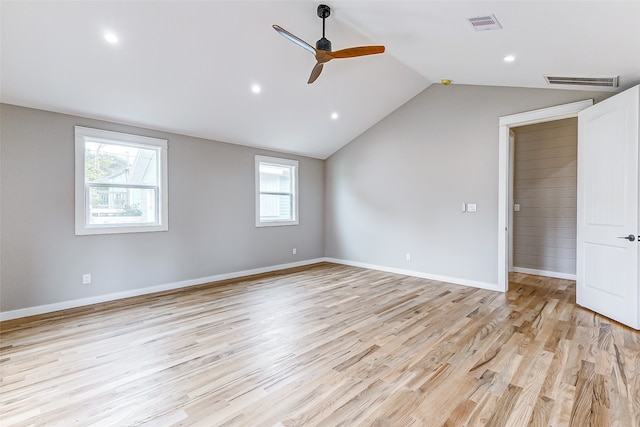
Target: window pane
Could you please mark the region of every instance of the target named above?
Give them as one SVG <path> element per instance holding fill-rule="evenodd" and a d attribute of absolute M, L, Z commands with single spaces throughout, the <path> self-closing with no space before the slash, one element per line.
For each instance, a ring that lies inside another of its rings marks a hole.
<path fill-rule="evenodd" d="M 290 221 L 294 219 L 292 215 L 292 195 L 276 195 L 260 194 L 260 221 Z"/>
<path fill-rule="evenodd" d="M 87 141 L 85 145 L 85 175 L 87 183 L 116 183 L 120 184 L 157 185 L 157 150 L 127 145 L 113 144 L 95 141 Z"/>
<path fill-rule="evenodd" d="M 156 189 L 146 189 L 122 187 L 112 187 L 90 186 L 89 191 L 89 209 L 88 222 L 90 225 L 105 224 L 154 224 L 158 222 L 156 214 Z"/>
<path fill-rule="evenodd" d="M 279 192 L 290 193 L 292 188 L 291 171 L 291 167 L 262 164 L 260 166 L 260 192 Z"/>
<path fill-rule="evenodd" d="M 256 226 L 298 225 L 298 203 L 297 199 L 298 183 L 298 161 L 255 155 L 256 200 Z"/>
<path fill-rule="evenodd" d="M 163 231 L 168 230 L 167 150 L 168 146 L 167 140 L 138 135 L 75 126 L 75 229 L 76 235 Z"/>

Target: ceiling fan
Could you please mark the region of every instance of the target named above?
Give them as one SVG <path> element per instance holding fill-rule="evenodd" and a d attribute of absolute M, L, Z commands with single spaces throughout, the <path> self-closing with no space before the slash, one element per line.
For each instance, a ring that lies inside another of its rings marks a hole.
<path fill-rule="evenodd" d="M 321 4 L 317 9 L 317 15 L 323 20 L 323 27 L 322 38 L 317 41 L 315 48 L 300 38 L 289 32 L 277 25 L 272 26 L 278 33 L 315 56 L 317 62 L 312 71 L 307 83 L 311 84 L 318 78 L 323 69 L 323 65 L 333 59 L 348 58 L 382 53 L 386 50 L 384 46 L 361 46 L 344 49 L 333 52 L 331 50 L 331 43 L 325 36 L 325 19 L 330 16 L 331 11 L 329 6 Z"/>

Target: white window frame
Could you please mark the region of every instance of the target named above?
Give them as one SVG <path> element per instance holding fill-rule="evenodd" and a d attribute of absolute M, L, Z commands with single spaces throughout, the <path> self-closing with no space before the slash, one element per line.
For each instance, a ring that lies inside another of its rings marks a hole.
<path fill-rule="evenodd" d="M 295 160 L 257 155 L 255 157 L 255 203 L 256 227 L 284 226 L 295 225 L 299 225 L 299 207 L 298 174 L 299 162 Z M 292 199 L 292 220 L 271 220 L 267 221 L 261 219 L 260 210 L 260 197 L 261 193 L 260 188 L 260 164 L 265 164 L 280 167 L 287 167 L 291 169 L 292 189 L 292 193 L 281 193 L 284 194 L 290 194 Z"/>
<path fill-rule="evenodd" d="M 167 158 L 168 144 L 167 140 L 85 127 L 75 126 L 75 235 L 87 235 L 168 231 L 168 179 Z M 102 140 L 106 143 L 127 145 L 150 149 L 156 149 L 159 155 L 158 168 L 158 179 L 157 222 L 152 224 L 89 224 L 89 206 L 88 201 L 89 187 L 86 182 L 85 171 L 85 141 Z"/>

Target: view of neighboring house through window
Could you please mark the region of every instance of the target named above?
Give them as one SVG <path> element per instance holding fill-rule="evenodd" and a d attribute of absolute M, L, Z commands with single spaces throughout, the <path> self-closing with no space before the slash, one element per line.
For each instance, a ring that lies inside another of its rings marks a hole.
<path fill-rule="evenodd" d="M 76 234 L 97 234 L 167 230 L 167 202 L 166 161 L 167 141 L 159 139 L 87 128 L 76 126 Z"/>
<path fill-rule="evenodd" d="M 262 156 L 256 156 L 256 226 L 298 225 L 298 161 Z"/>

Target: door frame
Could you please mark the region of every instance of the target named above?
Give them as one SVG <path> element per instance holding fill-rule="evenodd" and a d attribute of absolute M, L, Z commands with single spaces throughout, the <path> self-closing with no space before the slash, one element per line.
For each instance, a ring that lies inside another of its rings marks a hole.
<path fill-rule="evenodd" d="M 511 201 L 513 164 L 511 160 L 512 142 L 510 136 L 511 128 L 521 126 L 576 117 L 580 111 L 593 105 L 593 99 L 580 101 L 506 116 L 499 117 L 499 146 L 498 157 L 499 163 L 498 186 L 498 290 L 504 292 L 508 291 L 508 275 L 511 263 L 511 255 L 510 251 L 512 238 L 511 215 Z"/>

